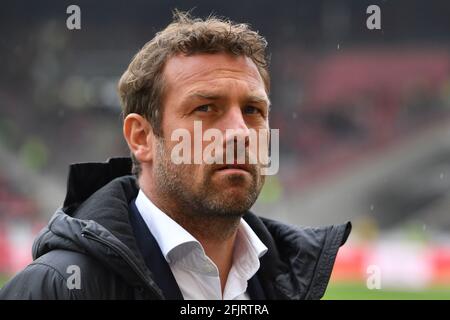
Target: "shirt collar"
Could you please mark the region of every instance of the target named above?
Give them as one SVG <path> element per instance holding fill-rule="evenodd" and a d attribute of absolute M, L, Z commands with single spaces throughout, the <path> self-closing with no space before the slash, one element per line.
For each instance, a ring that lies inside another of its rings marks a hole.
<path fill-rule="evenodd" d="M 200 244 L 194 237 L 181 226 L 166 214 L 159 209 L 143 192 L 141 189 L 139 192 L 135 202 L 138 209 L 144 220 L 158 244 L 166 260 L 170 263 L 170 255 L 171 251 L 180 246 L 187 244 L 194 247 Z"/>
<path fill-rule="evenodd" d="M 210 260 L 205 254 L 202 245 L 191 234 L 175 221 L 162 211 L 146 196 L 142 190 L 140 190 L 136 199 L 136 205 L 145 222 L 156 240 L 165 258 L 168 263 L 173 263 L 177 260 L 181 260 L 183 255 L 187 255 L 194 251 L 198 251 L 203 258 L 202 260 Z M 247 223 L 241 219 L 236 240 L 234 252 L 234 264 L 237 269 L 236 271 L 246 277 L 250 278 L 259 268 L 259 258 L 267 252 L 267 248 Z"/>
<path fill-rule="evenodd" d="M 245 221 L 246 220 L 242 219 L 238 229 L 233 255 L 233 267 L 238 275 L 243 279 L 246 280 L 250 279 L 258 270 L 260 266 L 259 258 L 263 256 L 268 250 L 268 249 L 262 242 L 251 228 Z"/>

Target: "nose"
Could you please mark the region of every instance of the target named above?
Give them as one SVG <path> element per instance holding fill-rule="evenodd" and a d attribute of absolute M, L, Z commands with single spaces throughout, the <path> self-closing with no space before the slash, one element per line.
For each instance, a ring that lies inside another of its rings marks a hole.
<path fill-rule="evenodd" d="M 238 106 L 229 109 L 224 115 L 220 125 L 221 129 L 225 134 L 225 141 L 232 139 L 236 140 L 239 138 L 243 138 L 247 147 L 248 142 L 248 138 L 250 134 L 250 130 L 244 118 L 241 108 Z"/>
<path fill-rule="evenodd" d="M 225 163 L 230 164 L 241 164 L 246 163 L 246 155 L 250 145 L 250 130 L 244 118 L 244 116 L 240 107 L 236 106 L 227 110 L 220 122 L 221 129 L 225 134 L 223 149 L 225 152 Z"/>

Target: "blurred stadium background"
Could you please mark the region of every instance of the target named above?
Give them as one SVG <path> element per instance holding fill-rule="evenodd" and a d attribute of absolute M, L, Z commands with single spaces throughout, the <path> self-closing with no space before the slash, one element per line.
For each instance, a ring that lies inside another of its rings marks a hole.
<path fill-rule="evenodd" d="M 0 8 L 0 284 L 31 261 L 30 250 L 33 238 L 64 199 L 68 165 L 73 162 L 104 161 L 109 157 L 129 154 L 121 133 L 121 112 L 115 90 L 117 81 L 136 51 L 170 20 L 172 8 L 187 10 L 195 7 L 194 15 L 206 16 L 212 12 L 240 22 L 247 22 L 267 37 L 272 55 L 273 109 L 270 126 L 280 129 L 280 170 L 277 176 L 270 177 L 254 209 L 257 213 L 300 225 L 323 225 L 353 220 L 354 230 L 346 246 L 340 251 L 325 299 L 450 299 L 450 18 L 450 3 L 446 1 L 247 1 L 134 1 L 4 1 Z M 81 31 L 71 31 L 66 28 L 66 7 L 74 3 L 81 7 Z M 381 30 L 368 30 L 366 8 L 373 3 L 381 7 Z M 371 275 L 369 266 L 379 268 L 381 289 L 370 290 L 366 284 Z"/>

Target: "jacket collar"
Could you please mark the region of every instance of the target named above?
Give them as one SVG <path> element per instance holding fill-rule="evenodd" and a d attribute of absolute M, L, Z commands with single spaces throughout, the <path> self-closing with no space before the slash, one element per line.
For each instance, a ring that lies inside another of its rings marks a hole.
<path fill-rule="evenodd" d="M 67 181 L 67 191 L 63 206 L 67 210 L 77 207 L 86 200 L 98 190 L 114 179 L 122 176 L 131 175 L 132 163 L 131 158 L 111 158 L 106 162 L 95 162 L 71 164 L 69 168 L 69 173 Z"/>

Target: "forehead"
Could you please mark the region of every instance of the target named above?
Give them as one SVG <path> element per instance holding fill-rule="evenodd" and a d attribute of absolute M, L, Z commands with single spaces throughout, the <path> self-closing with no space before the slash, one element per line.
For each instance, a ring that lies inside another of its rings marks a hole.
<path fill-rule="evenodd" d="M 257 91 L 264 90 L 264 83 L 260 74 L 255 64 L 249 57 L 243 56 L 238 56 L 226 53 L 200 53 L 191 55 L 179 54 L 169 58 L 165 65 L 163 73 L 165 81 L 168 91 L 175 90 L 180 94 L 184 89 L 188 90 L 193 87 L 215 85 L 220 84 L 222 79 L 223 84 L 238 83 L 243 84 L 251 91 Z"/>

